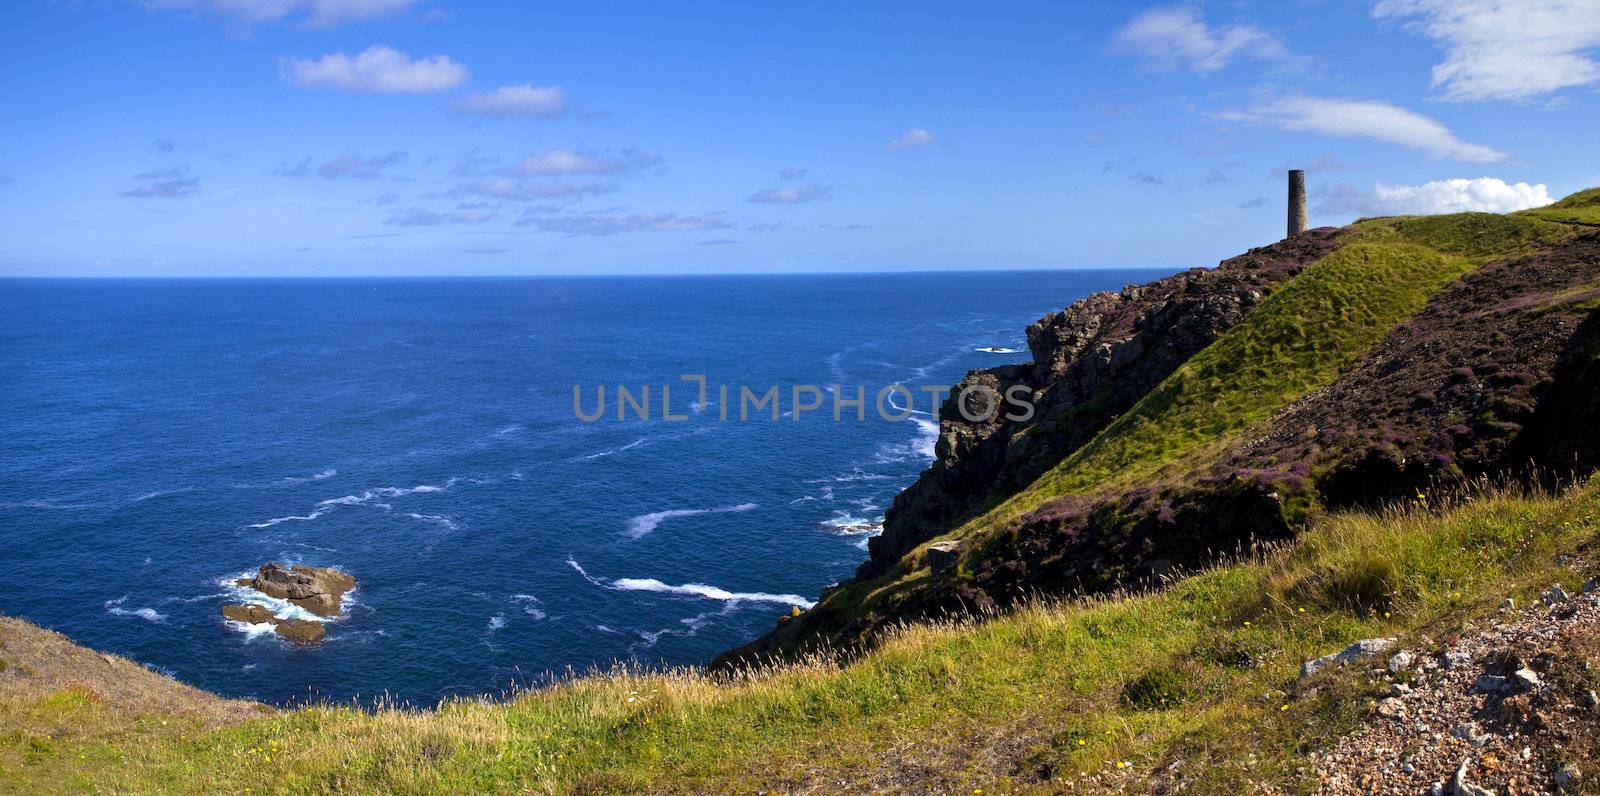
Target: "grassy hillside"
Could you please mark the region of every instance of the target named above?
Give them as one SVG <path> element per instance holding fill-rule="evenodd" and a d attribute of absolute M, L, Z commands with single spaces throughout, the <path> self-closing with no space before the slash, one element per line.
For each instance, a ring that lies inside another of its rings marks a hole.
<path fill-rule="evenodd" d="M 921 552 L 930 545 L 957 538 L 968 542 L 957 576 L 963 577 L 971 563 L 1019 555 L 1006 534 L 1029 513 L 1058 499 L 1102 499 L 1143 489 L 1193 482 L 1215 464 L 1219 454 L 1254 436 L 1265 422 L 1294 402 L 1327 385 L 1402 322 L 1416 315 L 1439 290 L 1482 264 L 1573 238 L 1575 227 L 1534 217 L 1468 213 L 1442 216 L 1365 219 L 1352 226 L 1345 242 L 1265 300 L 1244 320 L 1190 360 L 1093 439 L 1024 488 L 947 533 L 927 541 L 881 578 L 846 583 L 800 621 L 780 626 L 770 639 L 777 650 L 803 647 L 817 634 L 855 639 L 861 617 L 900 615 L 908 604 L 927 603 L 930 589 L 939 589 Z M 1298 499 L 1283 506 L 1297 523 L 1308 508 Z"/>
<path fill-rule="evenodd" d="M 1181 760 L 1197 793 L 1237 793 L 1251 783 L 1272 782 L 1294 791 L 1312 786 L 1302 758 L 1363 721 L 1375 688 L 1350 672 L 1300 682 L 1299 663 L 1368 636 L 1401 636 L 1416 650 L 1512 595 L 1524 601 L 1556 581 L 1575 591 L 1586 573 L 1562 564 L 1560 554 L 1586 555 L 1600 534 L 1600 483 L 1551 497 L 1493 493 L 1447 506 L 1420 501 L 1378 514 L 1327 516 L 1293 546 L 1199 575 L 1160 593 L 1033 605 L 979 624 L 933 624 L 906 628 L 870 655 L 843 667 L 817 659 L 719 683 L 696 671 L 644 676 L 617 671 L 497 702 L 457 701 L 429 711 L 311 708 L 206 729 L 212 718 L 145 707 L 130 713 L 113 699 L 57 681 L 33 690 L 11 669 L 0 675 L 0 789 L 11 792 L 336 793 L 751 791 L 766 789 L 932 788 L 944 792 L 1051 791 L 1068 782 L 1144 781 Z"/>

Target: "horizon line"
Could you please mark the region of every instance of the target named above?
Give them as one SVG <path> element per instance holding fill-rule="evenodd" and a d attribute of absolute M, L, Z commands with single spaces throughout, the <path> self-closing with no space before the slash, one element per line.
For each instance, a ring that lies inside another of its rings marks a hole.
<path fill-rule="evenodd" d="M 756 277 L 812 276 L 882 276 L 895 275 L 1036 273 L 1081 271 L 1156 270 L 1174 271 L 1216 266 L 1128 265 L 1124 266 L 1082 266 L 1031 268 L 913 269 L 901 270 L 735 271 L 719 272 L 696 271 L 651 273 L 643 272 L 556 273 L 410 274 L 360 273 L 342 274 L 201 274 L 184 275 L 52 274 L 0 274 L 0 280 L 150 281 L 203 280 L 328 280 L 351 279 L 392 280 L 439 280 L 632 278 L 695 278 L 745 276 Z"/>

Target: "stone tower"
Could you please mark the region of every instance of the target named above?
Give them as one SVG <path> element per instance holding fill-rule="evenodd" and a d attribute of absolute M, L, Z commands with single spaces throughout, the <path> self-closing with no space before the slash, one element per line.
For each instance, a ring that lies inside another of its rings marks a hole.
<path fill-rule="evenodd" d="M 1287 236 L 1291 237 L 1306 230 L 1308 225 L 1304 174 L 1304 170 L 1289 170 L 1288 175 Z"/>

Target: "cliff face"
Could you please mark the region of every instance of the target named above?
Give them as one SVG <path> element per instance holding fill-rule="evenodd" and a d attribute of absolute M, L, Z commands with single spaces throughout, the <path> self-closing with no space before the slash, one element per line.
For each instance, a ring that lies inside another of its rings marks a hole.
<path fill-rule="evenodd" d="M 1193 269 L 1143 285 L 1096 294 L 1039 320 L 1026 329 L 1032 363 L 974 371 L 951 390 L 954 397 L 969 386 L 983 385 L 1002 395 L 1014 385 L 1027 385 L 1035 411 L 1030 419 L 1014 423 L 999 412 L 987 421 L 973 422 L 962 415 L 952 396 L 941 408 L 935 463 L 895 499 L 885 518 L 884 533 L 869 542 L 870 559 L 860 568 L 859 577 L 881 576 L 909 550 L 971 516 L 977 510 L 1024 487 L 1097 434 L 1185 362 L 1239 322 L 1268 295 L 1334 247 L 1340 230 L 1323 228 L 1229 259 L 1214 269 Z"/>
<path fill-rule="evenodd" d="M 1029 594 L 1092 592 L 1157 583 L 1256 541 L 1291 536 L 1316 512 L 1411 497 L 1420 489 L 1506 472 L 1548 477 L 1586 473 L 1600 463 L 1600 232 L 1560 215 L 1562 205 L 1530 215 L 1375 219 L 1340 230 L 1318 229 L 1203 269 L 1088 298 L 1028 328 L 1032 363 L 972 372 L 956 387 L 1027 385 L 1037 410 L 1030 420 L 970 422 L 947 400 L 933 466 L 896 499 L 856 578 L 825 594 L 818 606 L 718 661 L 721 665 L 823 645 L 847 649 L 872 642 L 879 628 L 925 616 L 1003 606 Z"/>

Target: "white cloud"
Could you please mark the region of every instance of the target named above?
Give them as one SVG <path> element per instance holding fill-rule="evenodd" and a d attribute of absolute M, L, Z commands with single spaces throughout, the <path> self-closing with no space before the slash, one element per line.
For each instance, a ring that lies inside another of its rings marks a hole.
<path fill-rule="evenodd" d="M 528 214 L 517 222 L 517 226 L 531 226 L 541 231 L 561 233 L 571 236 L 587 235 L 602 236 L 631 232 L 671 232 L 711 230 L 729 228 L 728 224 L 720 219 L 709 216 L 683 216 L 672 213 L 644 213 L 620 216 L 592 215 L 555 216 Z"/>
<path fill-rule="evenodd" d="M 1370 193 L 1361 193 L 1346 185 L 1339 186 L 1320 206 L 1321 211 L 1364 215 L 1428 215 L 1475 211 L 1480 212 L 1505 213 L 1548 205 L 1555 201 L 1544 184 L 1531 184 L 1524 182 L 1509 184 L 1498 178 L 1481 177 L 1474 179 L 1461 178 L 1432 181 L 1416 186 L 1375 183 Z"/>
<path fill-rule="evenodd" d="M 617 188 L 616 183 L 602 182 L 574 183 L 495 177 L 471 181 L 455 189 L 460 193 L 513 201 L 525 201 L 545 199 L 571 199 L 589 195 L 598 195 L 615 192 Z"/>
<path fill-rule="evenodd" d="M 524 176 L 587 175 L 616 174 L 655 166 L 662 162 L 662 158 L 630 148 L 616 153 L 595 153 L 561 149 L 532 153 L 511 169 L 512 173 Z"/>
<path fill-rule="evenodd" d="M 1446 51 L 1445 60 L 1432 69 L 1432 84 L 1443 99 L 1458 101 L 1493 100 L 1528 100 L 1563 89 L 1600 82 L 1600 64 L 1584 53 L 1600 46 L 1600 3 L 1589 0 L 1379 0 L 1372 12 L 1380 20 L 1409 20 L 1411 27 L 1442 44 Z"/>
<path fill-rule="evenodd" d="M 920 147 L 931 143 L 935 137 L 931 132 L 923 128 L 912 128 L 889 142 L 888 149 L 893 150 Z"/>
<path fill-rule="evenodd" d="M 1141 55 L 1153 67 L 1169 69 L 1182 66 L 1200 73 L 1209 73 L 1222 68 L 1235 59 L 1280 60 L 1288 57 L 1288 52 L 1277 39 L 1252 25 L 1232 25 L 1213 28 L 1203 20 L 1197 7 L 1180 5 L 1148 10 L 1133 18 L 1116 36 L 1115 48 Z"/>
<path fill-rule="evenodd" d="M 783 204 L 798 204 L 829 199 L 833 194 L 833 186 L 811 183 L 761 190 L 749 196 L 746 201 L 756 203 Z"/>
<path fill-rule="evenodd" d="M 311 28 L 326 28 L 345 22 L 379 17 L 403 11 L 417 4 L 418 0 L 144 0 L 145 7 L 152 10 L 202 11 L 227 17 L 246 24 L 272 23 L 294 18 Z"/>
<path fill-rule="evenodd" d="M 1485 146 L 1464 142 L 1442 124 L 1431 118 L 1382 101 L 1372 100 L 1295 96 L 1274 101 L 1243 111 L 1232 111 L 1216 114 L 1218 119 L 1268 126 L 1295 132 L 1308 132 L 1337 137 L 1365 137 L 1420 150 L 1434 158 L 1473 162 L 1491 162 L 1506 159 L 1506 154 Z"/>
<path fill-rule="evenodd" d="M 468 69 L 441 54 L 413 60 L 407 53 L 381 45 L 374 45 L 357 55 L 334 53 L 315 59 L 284 58 L 280 60 L 280 72 L 287 79 L 299 85 L 309 87 L 333 87 L 352 91 L 376 93 L 429 93 L 443 91 L 461 85 L 468 77 Z"/>
<path fill-rule="evenodd" d="M 461 111 L 475 115 L 514 117 L 553 117 L 561 115 L 565 110 L 563 90 L 558 86 L 541 87 L 528 84 L 501 86 L 492 91 L 474 93 L 457 105 Z"/>

